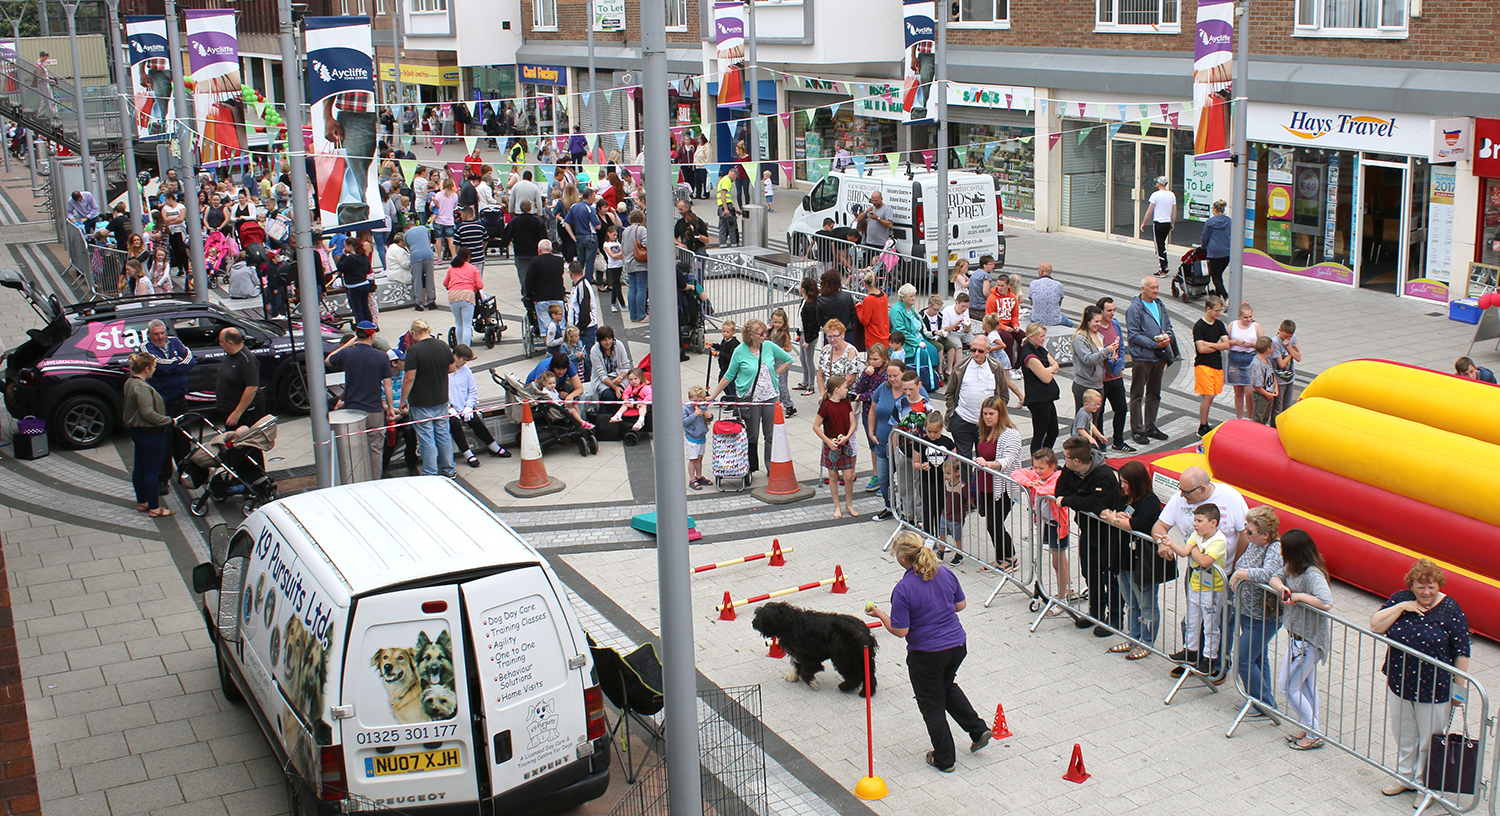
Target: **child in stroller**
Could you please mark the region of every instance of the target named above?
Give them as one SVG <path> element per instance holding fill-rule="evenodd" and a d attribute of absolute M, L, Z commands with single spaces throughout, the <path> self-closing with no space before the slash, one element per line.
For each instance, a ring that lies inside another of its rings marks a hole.
<path fill-rule="evenodd" d="M 234 239 L 217 230 L 209 230 L 204 240 L 205 265 L 208 279 L 211 285 L 215 280 L 227 280 L 233 263 L 240 253 L 240 247 Z"/>
<path fill-rule="evenodd" d="M 633 417 L 635 421 L 624 435 L 624 441 L 627 446 L 633 446 L 639 442 L 641 431 L 647 427 L 651 402 L 651 387 L 648 382 L 646 372 L 641 368 L 634 368 L 627 374 L 626 385 L 619 408 L 611 418 L 610 422 L 622 422 Z"/>
<path fill-rule="evenodd" d="M 278 418 L 269 414 L 253 425 L 229 431 L 218 428 L 209 420 L 196 413 L 187 413 L 177 419 L 176 426 L 189 440 L 190 454 L 177 464 L 193 489 L 203 488 L 203 492 L 189 504 L 189 510 L 195 517 L 206 515 L 208 502 L 223 503 L 236 495 L 243 496 L 243 511 L 247 516 L 260 506 L 277 498 L 275 482 L 266 473 L 264 454 L 275 447 Z"/>

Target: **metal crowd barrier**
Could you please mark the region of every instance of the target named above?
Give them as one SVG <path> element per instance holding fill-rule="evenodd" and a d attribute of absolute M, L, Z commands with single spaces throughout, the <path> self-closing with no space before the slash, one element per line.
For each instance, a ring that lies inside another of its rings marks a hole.
<path fill-rule="evenodd" d="M 1500 772 L 1500 757 L 1485 780 L 1483 773 L 1492 735 L 1489 697 L 1475 676 L 1328 611 L 1297 604 L 1328 627 L 1328 649 L 1324 661 L 1299 657 L 1295 668 L 1286 664 L 1292 652 L 1309 647 L 1295 646 L 1283 624 L 1265 638 L 1267 668 L 1275 680 L 1257 694 L 1247 686 L 1246 672 L 1235 673 L 1235 687 L 1245 699 L 1225 736 L 1232 737 L 1254 708 L 1274 703 L 1273 717 L 1299 728 L 1418 790 L 1418 812 L 1435 803 L 1451 813 L 1473 812 L 1488 795 L 1490 814 L 1496 813 L 1495 791 L 1485 791 Z M 1452 706 L 1436 734 L 1461 733 L 1474 741 L 1472 760 L 1461 753 L 1455 770 L 1457 778 L 1473 782 L 1467 794 L 1458 792 L 1464 786 L 1417 778 L 1426 771 L 1427 739 L 1422 735 L 1415 746 L 1414 771 L 1404 773 L 1399 769 L 1401 746 L 1392 726 L 1398 715 L 1399 698 L 1389 690 L 1383 668 L 1389 659 L 1419 662 L 1419 674 L 1446 672 L 1468 682 L 1466 706 Z M 1253 604 L 1283 606 L 1276 592 L 1267 585 L 1255 583 L 1246 588 Z M 1306 687 L 1305 677 L 1313 687 L 1313 693 L 1288 696 L 1288 677 L 1294 687 Z"/>
<path fill-rule="evenodd" d="M 69 225 L 64 232 L 70 267 L 64 272 L 64 278 L 78 301 L 96 298 L 112 298 L 120 296 L 125 283 L 125 263 L 129 258 L 128 253 L 115 248 L 94 244 L 86 239 L 79 228 Z"/>
<path fill-rule="evenodd" d="M 983 574 L 999 580 L 983 604 L 988 608 L 1001 591 L 1010 585 L 1035 600 L 1038 564 L 1032 544 L 1037 522 L 1027 502 L 1014 500 L 1020 493 L 1019 487 L 1004 473 L 957 454 L 901 429 L 895 429 L 888 447 L 891 477 L 892 507 L 901 529 L 911 529 L 983 568 Z M 1013 568 L 997 568 L 997 564 L 1013 558 Z"/>
<path fill-rule="evenodd" d="M 882 288 L 894 293 L 903 284 L 910 283 L 915 286 L 921 299 L 934 292 L 948 296 L 947 281 L 937 281 L 937 276 L 925 258 L 829 237 L 793 234 L 789 243 L 789 255 L 796 260 L 806 259 L 817 262 L 817 275 L 831 269 L 839 270 L 847 283 L 853 272 L 874 269 L 877 281 Z"/>

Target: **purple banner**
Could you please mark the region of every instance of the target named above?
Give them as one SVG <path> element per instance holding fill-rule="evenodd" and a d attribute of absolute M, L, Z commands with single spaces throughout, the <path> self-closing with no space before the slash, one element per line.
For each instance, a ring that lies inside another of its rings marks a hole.
<path fill-rule="evenodd" d="M 238 66 L 238 53 L 234 11 L 223 9 L 190 10 L 185 10 L 190 70 L 200 82 L 199 72 L 213 65 L 228 63 Z M 222 72 L 211 72 L 216 75 Z"/>

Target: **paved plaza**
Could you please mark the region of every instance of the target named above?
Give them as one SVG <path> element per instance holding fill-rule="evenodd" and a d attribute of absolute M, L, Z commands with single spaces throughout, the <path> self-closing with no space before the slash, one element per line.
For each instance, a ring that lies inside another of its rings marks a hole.
<path fill-rule="evenodd" d="M 1194 682 L 1163 706 L 1171 682 L 1159 658 L 1127 663 L 1086 630 L 1049 622 L 1031 634 L 1027 600 L 1011 589 L 983 608 L 995 578 L 969 565 L 958 570 L 971 604 L 961 616 L 971 639 L 960 679 L 983 718 L 1003 703 L 1015 737 L 959 759 L 959 772 L 944 777 L 921 763 L 926 741 L 905 674 L 902 643 L 879 633 L 876 770 L 892 787 L 882 803 L 862 803 L 849 792 L 864 770 L 863 701 L 825 684 L 819 693 L 781 681 L 786 665 L 770 659 L 745 610 L 736 622 L 718 622 L 713 608 L 727 590 L 739 597 L 831 576 L 835 564 L 849 577 L 850 593 L 804 592 L 790 600 L 813 608 L 858 614 L 865 600 L 885 602 L 901 572 L 881 548 L 895 527 L 870 520 L 880 499 L 859 492 L 859 518 L 832 520 L 826 490 L 818 481 L 813 397 L 797 397 L 800 413 L 786 423 L 798 477 L 818 491 L 806 502 L 770 507 L 743 493 L 691 492 L 688 507 L 704 537 L 691 548 L 695 565 L 767 549 L 773 536 L 795 549 L 784 568 L 749 565 L 693 579 L 696 653 L 702 680 L 723 687 L 761 683 L 772 812 L 806 814 L 942 814 L 989 811 L 1172 814 L 1221 808 L 1253 814 L 1407 813 L 1411 796 L 1383 798 L 1381 774 L 1332 747 L 1303 755 L 1287 750 L 1275 725 L 1255 722 L 1224 738 L 1240 699 L 1229 682 L 1214 693 Z M 130 443 L 123 435 L 97 449 L 22 462 L 0 447 L 0 528 L 37 796 L 44 814 L 279 814 L 287 808 L 281 773 L 249 713 L 220 695 L 212 650 L 183 575 L 205 557 L 206 522 L 184 513 L 186 495 L 179 487 L 168 503 L 179 515 L 154 521 L 132 511 L 129 482 Z M 518 475 L 519 459 L 484 458 L 478 470 L 459 465 L 460 479 L 554 561 L 588 629 L 614 646 L 643 642 L 659 632 L 653 539 L 628 527 L 630 515 L 652 509 L 655 466 L 651 446 L 605 443 L 589 458 L 570 448 L 548 449 L 545 466 L 567 489 L 540 499 L 515 499 L 501 489 Z M 1295 319 L 1304 352 L 1300 382 L 1339 362 L 1372 356 L 1444 370 L 1468 350 L 1473 327 L 1449 321 L 1438 304 L 1252 271 L 1244 289 L 1264 327 Z M 1150 248 L 1009 227 L 1009 270 L 1029 277 L 1040 260 L 1053 263 L 1073 314 L 1104 293 L 1125 303 L 1155 264 Z M 0 172 L 0 266 L 20 269 L 47 291 L 59 291 L 65 261 L 38 220 L 24 171 Z M 513 329 L 495 350 L 477 349 L 481 395 L 501 398 L 487 370 L 524 374 L 537 360 L 522 357 L 516 332 L 521 308 L 512 264 L 492 259 L 485 278 Z M 1190 445 L 1197 420 L 1188 367 L 1174 366 L 1162 402 L 1163 448 Z M 269 464 L 288 485 L 305 476 L 312 461 L 308 422 L 285 422 Z M 0 290 L 0 341 L 14 349 L 36 317 L 15 293 Z M 1500 690 L 1500 648 L 1477 640 L 1472 669 L 1492 692 Z M 1365 621 L 1381 599 L 1337 584 L 1335 612 Z M 649 327 L 606 312 L 637 360 L 648 351 Z M 1060 779 L 1074 743 L 1082 744 L 1091 779 L 1079 786 Z M 772 222 L 773 243 L 781 241 L 799 195 L 785 192 Z M 695 355 L 683 368 L 684 383 L 703 383 L 709 358 Z M 1198 306 L 1167 303 L 1182 332 L 1201 314 Z M 620 783 L 582 812 L 606 813 L 624 791 Z M 414 314 L 403 309 L 383 315 L 392 338 Z M 422 314 L 444 335 L 452 320 L 444 310 Z M 1500 354 L 1488 345 L 1470 356 L 1494 369 Z M 1213 422 L 1233 416 L 1228 397 L 1215 404 Z"/>

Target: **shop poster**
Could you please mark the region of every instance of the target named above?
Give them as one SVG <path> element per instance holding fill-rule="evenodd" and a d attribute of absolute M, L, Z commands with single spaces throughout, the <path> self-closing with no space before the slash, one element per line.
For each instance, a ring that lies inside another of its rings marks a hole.
<path fill-rule="evenodd" d="M 931 0 L 904 0 L 904 28 L 903 81 L 901 93 L 902 107 L 906 124 L 930 124 L 935 113 L 935 101 L 932 96 L 936 65 L 935 42 L 935 3 Z"/>
<path fill-rule="evenodd" d="M 1326 199 L 1324 212 L 1323 233 L 1323 257 L 1330 260 L 1335 256 L 1336 248 L 1336 239 L 1338 187 L 1340 171 L 1340 161 L 1336 152 L 1328 156 Z"/>
<path fill-rule="evenodd" d="M 161 16 L 128 15 L 126 19 L 126 34 L 130 65 L 130 76 L 133 111 L 136 119 L 137 139 L 143 141 L 155 141 L 170 137 L 166 124 L 172 120 L 174 108 L 172 81 L 168 53 L 165 18 Z"/>
<path fill-rule="evenodd" d="M 744 5 L 739 2 L 716 2 L 714 6 L 717 50 L 717 56 L 720 72 L 719 94 L 717 106 L 723 108 L 748 108 L 742 72 L 746 50 L 745 38 Z"/>
<path fill-rule="evenodd" d="M 373 51 L 370 20 L 366 17 L 314 17 L 305 19 L 305 40 L 310 107 L 310 125 L 316 173 L 319 228 L 325 233 L 344 233 L 370 229 L 384 223 L 375 161 L 378 115 L 375 109 Z"/>
<path fill-rule="evenodd" d="M 1199 162 L 1230 158 L 1230 104 L 1235 34 L 1233 20 L 1234 0 L 1198 0 L 1193 73 L 1193 102 L 1198 118 L 1195 134 L 1195 154 Z"/>
<path fill-rule="evenodd" d="M 1435 165 L 1431 167 L 1429 187 L 1426 264 L 1425 277 L 1419 277 L 1423 270 L 1408 270 L 1408 278 L 1403 291 L 1405 295 L 1443 302 L 1448 300 L 1448 285 L 1452 277 L 1453 234 L 1455 210 L 1456 167 Z"/>
<path fill-rule="evenodd" d="M 1317 223 L 1321 220 L 1323 202 L 1326 197 L 1323 182 L 1323 167 L 1317 164 L 1299 163 L 1295 165 L 1294 202 L 1294 215 L 1305 223 Z"/>
<path fill-rule="evenodd" d="M 1243 226 L 1242 230 L 1244 247 L 1248 249 L 1254 246 L 1256 228 L 1256 192 L 1259 184 L 1258 177 L 1259 148 L 1253 143 L 1248 146 L 1249 154 L 1249 159 L 1247 167 L 1247 177 L 1245 206 L 1242 214 Z"/>
<path fill-rule="evenodd" d="M 1292 186 L 1288 184 L 1267 183 L 1266 220 L 1266 248 L 1268 253 L 1274 256 L 1290 257 L 1292 250 Z"/>
<path fill-rule="evenodd" d="M 624 31 L 626 26 L 625 7 L 625 0 L 591 0 L 594 32 L 619 32 Z"/>
<path fill-rule="evenodd" d="M 1213 165 L 1207 161 L 1197 161 L 1188 156 L 1185 160 L 1186 177 L 1185 182 L 1186 214 L 1187 220 L 1206 221 L 1211 215 L 1211 208 L 1214 197 L 1213 176 Z"/>
<path fill-rule="evenodd" d="M 196 113 L 197 133 L 201 139 L 200 158 L 204 164 L 242 156 L 247 146 L 245 130 L 245 105 L 242 95 L 235 13 L 233 9 L 189 9 L 184 12 L 186 23 L 189 68 L 194 81 L 194 108 Z"/>

